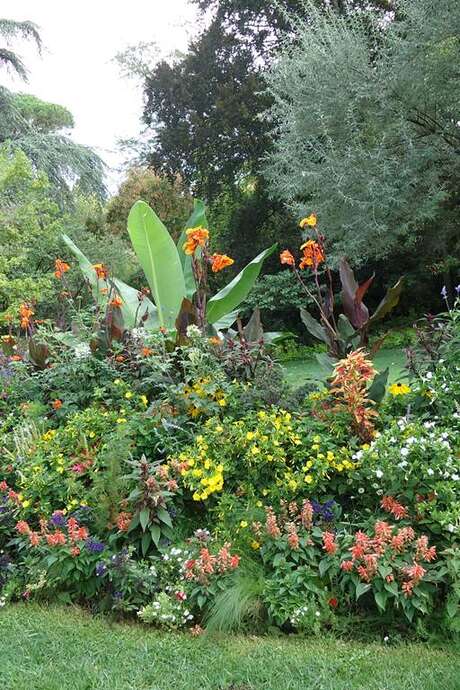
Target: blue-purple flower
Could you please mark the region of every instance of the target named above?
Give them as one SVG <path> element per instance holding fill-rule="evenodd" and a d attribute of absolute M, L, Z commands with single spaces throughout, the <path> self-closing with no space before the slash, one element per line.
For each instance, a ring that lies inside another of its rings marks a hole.
<path fill-rule="evenodd" d="M 85 545 L 86 547 L 90 552 L 95 554 L 100 553 L 105 550 L 105 544 L 96 540 L 92 538 L 90 538 L 86 540 Z"/>
<path fill-rule="evenodd" d="M 100 562 L 96 564 L 95 571 L 96 576 L 101 577 L 107 572 L 107 567 L 104 562 Z"/>
<path fill-rule="evenodd" d="M 443 298 L 443 299 L 447 299 L 447 291 L 446 286 L 443 286 L 440 293 Z"/>

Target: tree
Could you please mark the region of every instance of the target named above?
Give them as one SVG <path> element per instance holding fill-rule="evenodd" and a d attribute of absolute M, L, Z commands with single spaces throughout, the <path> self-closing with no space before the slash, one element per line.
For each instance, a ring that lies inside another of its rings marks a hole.
<path fill-rule="evenodd" d="M 458 127 L 460 36 L 460 5 L 454 0 L 400 0 L 397 4 L 398 20 L 383 25 L 368 13 L 357 13 L 344 17 L 330 11 L 320 12 L 309 3 L 309 20 L 298 24 L 297 44 L 293 49 L 287 44 L 267 80 L 274 102 L 270 110 L 274 148 L 265 171 L 273 193 L 299 215 L 314 209 L 318 214 L 336 256 L 346 253 L 357 266 L 367 260 L 382 259 L 404 248 L 423 256 L 426 266 L 453 255 L 458 241 L 458 218 L 460 170 L 460 132 Z"/>
<path fill-rule="evenodd" d="M 193 208 L 193 200 L 178 174 L 172 179 L 158 175 L 152 169 L 138 168 L 132 168 L 128 172 L 117 193 L 108 203 L 106 220 L 109 230 L 113 233 L 121 236 L 126 235 L 128 214 L 134 203 L 140 199 L 149 204 L 174 236 L 178 238 Z"/>
<path fill-rule="evenodd" d="M 12 153 L 19 150 L 25 153 L 32 163 L 36 171 L 44 171 L 48 179 L 61 199 L 69 199 L 71 187 L 77 183 L 81 190 L 88 193 L 95 193 L 104 198 L 106 192 L 103 180 L 104 169 L 102 160 L 91 148 L 75 143 L 64 130 L 72 129 L 74 122 L 72 114 L 62 106 L 46 102 L 30 94 L 15 94 L 0 86 L 0 143 L 7 147 Z"/>
<path fill-rule="evenodd" d="M 7 47 L 0 47 L 0 64 L 11 69 L 21 78 L 27 82 L 27 71 L 21 59 L 16 53 L 8 48 L 12 40 L 18 37 L 34 41 L 40 52 L 42 44 L 38 28 L 35 24 L 29 21 L 17 21 L 6 19 L 0 19 L 0 36 L 6 41 Z"/>

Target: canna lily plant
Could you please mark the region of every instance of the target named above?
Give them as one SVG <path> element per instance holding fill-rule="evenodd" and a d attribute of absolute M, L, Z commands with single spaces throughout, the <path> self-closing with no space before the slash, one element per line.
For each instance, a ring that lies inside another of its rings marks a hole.
<path fill-rule="evenodd" d="M 232 264 L 234 260 L 222 254 L 209 254 L 209 234 L 204 204 L 199 200 L 195 200 L 193 211 L 176 246 L 168 230 L 150 207 L 144 201 L 137 201 L 131 209 L 128 219 L 128 231 L 132 245 L 147 280 L 153 301 L 148 296 L 148 291 L 139 291 L 115 277 L 110 277 L 104 264 L 92 264 L 67 235 L 63 235 L 63 240 L 77 259 L 80 267 L 91 288 L 94 300 L 101 310 L 109 311 L 113 323 L 118 324 L 117 330 L 130 329 L 140 325 L 147 329 L 183 333 L 187 325 L 195 323 L 203 330 L 217 333 L 229 327 L 237 317 L 237 308 L 249 293 L 259 275 L 264 260 L 276 250 L 276 244 L 260 253 L 222 289 L 209 298 L 207 283 L 208 270 L 217 272 Z"/>
<path fill-rule="evenodd" d="M 342 287 L 341 298 L 343 312 L 336 317 L 332 276 L 327 260 L 324 235 L 318 231 L 316 214 L 313 213 L 300 222 L 300 227 L 315 237 L 309 239 L 301 246 L 302 256 L 297 268 L 295 257 L 286 249 L 279 254 L 281 263 L 290 267 L 294 272 L 304 291 L 317 307 L 321 319 L 317 320 L 305 309 L 301 308 L 301 319 L 311 335 L 325 343 L 328 348 L 328 354 L 333 360 L 342 359 L 350 352 L 368 345 L 369 330 L 376 322 L 384 317 L 398 304 L 403 285 L 403 278 L 400 278 L 394 286 L 388 289 L 385 296 L 371 316 L 363 300 L 364 296 L 374 279 L 374 274 L 361 285 L 357 283 L 353 272 L 346 259 L 342 258 L 339 265 L 339 274 Z M 311 289 L 304 278 L 305 269 L 311 272 L 315 288 Z M 382 343 L 383 339 L 374 348 L 374 353 Z M 327 364 L 332 365 L 329 357 Z"/>

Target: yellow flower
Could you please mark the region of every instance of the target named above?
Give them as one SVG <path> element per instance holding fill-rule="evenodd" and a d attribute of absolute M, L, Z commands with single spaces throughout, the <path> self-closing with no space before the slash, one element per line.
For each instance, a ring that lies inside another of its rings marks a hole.
<path fill-rule="evenodd" d="M 299 225 L 302 229 L 305 227 L 315 227 L 317 223 L 317 217 L 315 213 L 311 213 L 308 217 L 303 218 L 300 222 Z"/>
<path fill-rule="evenodd" d="M 307 484 L 311 484 L 313 482 L 313 478 L 311 474 L 306 474 L 304 480 Z"/>
<path fill-rule="evenodd" d="M 255 435 L 254 432 L 247 432 L 246 437 L 247 440 L 249 441 L 253 440 Z"/>
<path fill-rule="evenodd" d="M 256 455 L 260 454 L 260 450 L 258 446 L 254 445 L 251 449 L 251 454 L 255 456 Z"/>
<path fill-rule="evenodd" d="M 401 395 L 405 395 L 411 392 L 411 390 L 409 386 L 405 384 L 401 383 L 394 383 L 389 387 L 389 391 L 391 395 L 396 396 Z"/>
<path fill-rule="evenodd" d="M 251 548 L 255 550 L 258 550 L 260 547 L 260 543 L 255 540 L 254 539 L 251 543 Z"/>
<path fill-rule="evenodd" d="M 247 528 L 248 526 L 248 525 L 247 521 L 243 520 L 240 523 L 240 527 L 243 528 Z"/>
<path fill-rule="evenodd" d="M 219 406 L 224 407 L 228 404 L 227 403 L 226 400 L 222 398 L 223 399 L 219 399 L 218 402 Z"/>
<path fill-rule="evenodd" d="M 119 424 L 126 423 L 127 421 L 127 419 L 125 418 L 117 418 L 116 423 Z"/>
<path fill-rule="evenodd" d="M 263 505 L 262 501 L 258 500 L 256 503 L 256 506 L 260 508 L 260 507 L 264 506 Z"/>
<path fill-rule="evenodd" d="M 22 507 L 25 508 L 29 507 L 31 504 L 30 500 L 27 499 L 22 502 Z"/>
<path fill-rule="evenodd" d="M 147 406 L 148 404 L 148 399 L 145 395 L 141 395 L 140 397 L 140 401 L 142 402 L 144 406 Z"/>
<path fill-rule="evenodd" d="M 126 392 L 124 397 L 129 400 L 130 399 L 133 397 L 133 392 L 129 391 Z"/>

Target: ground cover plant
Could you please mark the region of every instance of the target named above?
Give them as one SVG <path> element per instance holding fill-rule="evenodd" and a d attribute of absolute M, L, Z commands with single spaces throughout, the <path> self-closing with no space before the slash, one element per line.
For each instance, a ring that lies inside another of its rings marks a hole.
<path fill-rule="evenodd" d="M 168 631 L 188 630 L 195 636 L 214 631 L 279 632 L 303 635 L 348 634 L 425 639 L 457 637 L 460 626 L 460 556 L 458 536 L 460 521 L 459 300 L 446 302 L 446 313 L 417 324 L 404 379 L 388 382 L 388 372 L 378 372 L 365 341 L 355 341 L 355 329 L 348 329 L 320 385 L 312 381 L 295 389 L 285 382 L 270 345 L 276 336 L 264 333 L 257 310 L 246 324 L 238 309 L 260 270 L 262 255 L 210 299 L 207 272 L 221 272 L 233 260 L 208 251 L 209 229 L 200 223 L 207 218 L 199 202 L 176 246 L 167 239 L 167 253 L 176 268 L 170 272 L 157 259 L 167 232 L 147 205 L 135 205 L 130 223 L 133 243 L 151 288 L 132 288 L 113 277 L 104 262 L 91 263 L 66 236 L 63 241 L 78 259 L 55 257 L 55 288 L 62 294 L 60 320 L 40 319 L 33 302 L 21 304 L 16 314 L 6 320 L 2 337 L 0 419 L 0 580 L 2 605 L 18 601 L 74 604 Z M 298 277 L 308 286 L 319 286 L 320 267 L 326 258 L 326 244 L 307 237 Z M 321 322 L 340 323 L 332 302 Z M 314 213 L 300 223 L 316 234 Z M 173 299 L 167 290 L 170 277 L 177 289 Z M 291 255 L 281 252 L 281 260 L 291 265 Z"/>

